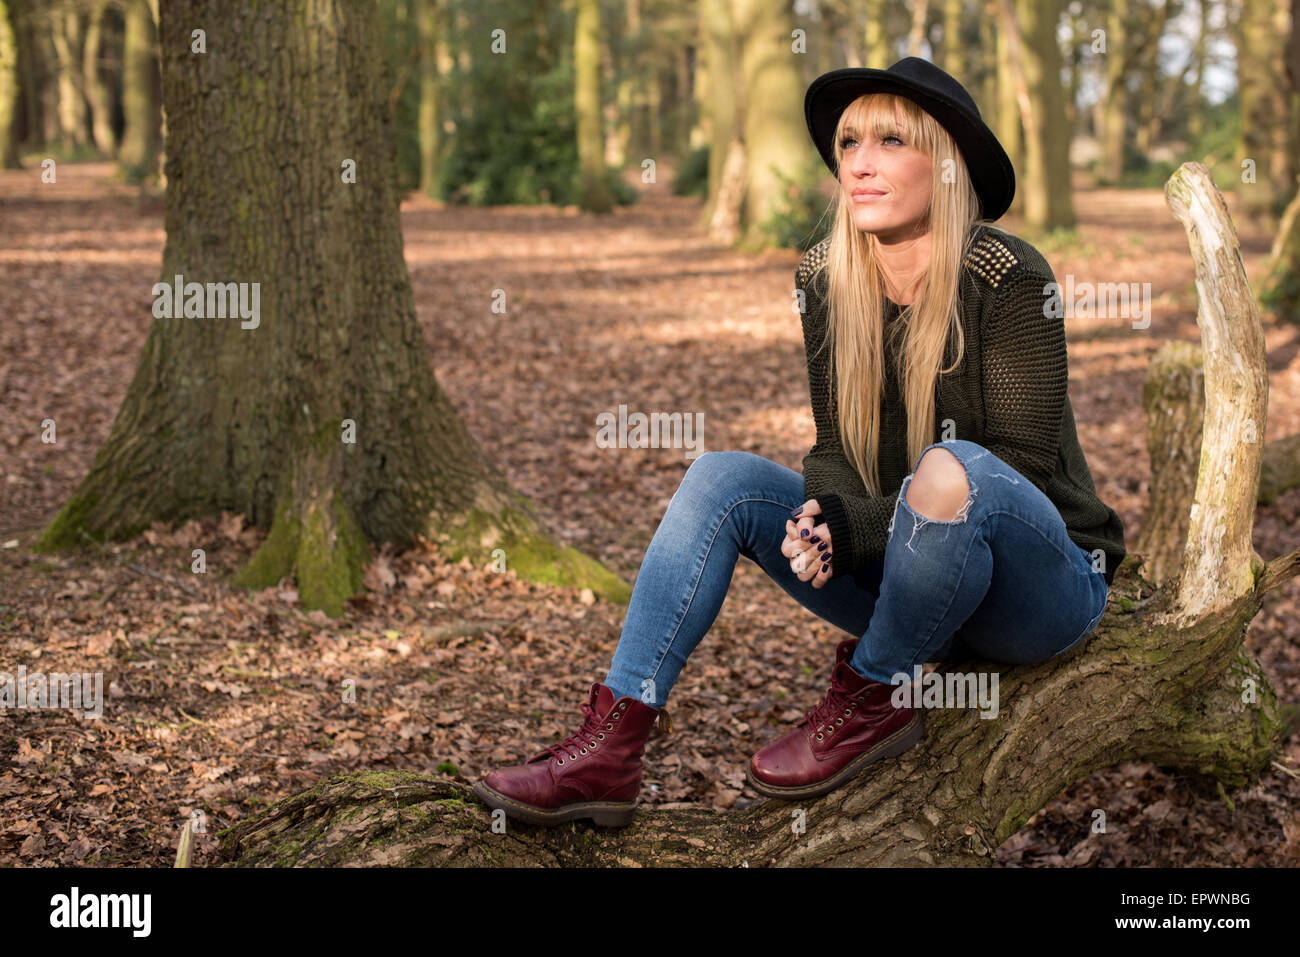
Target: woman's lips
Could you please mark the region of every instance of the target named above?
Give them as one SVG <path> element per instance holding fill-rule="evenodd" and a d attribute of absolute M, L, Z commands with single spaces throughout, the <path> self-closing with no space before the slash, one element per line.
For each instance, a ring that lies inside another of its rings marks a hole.
<path fill-rule="evenodd" d="M 864 202 L 876 199 L 886 195 L 883 191 L 859 190 L 855 190 L 851 197 L 854 202 Z"/>

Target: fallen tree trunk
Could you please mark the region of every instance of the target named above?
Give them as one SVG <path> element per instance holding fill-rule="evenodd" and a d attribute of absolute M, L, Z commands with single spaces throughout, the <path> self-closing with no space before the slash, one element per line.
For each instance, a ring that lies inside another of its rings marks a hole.
<path fill-rule="evenodd" d="M 337 777 L 241 822 L 221 835 L 220 860 L 240 865 L 839 865 L 988 865 L 998 847 L 1054 796 L 1088 774 L 1127 759 L 1143 759 L 1239 787 L 1257 776 L 1272 760 L 1283 724 L 1279 705 L 1258 663 L 1241 645 L 1265 593 L 1300 572 L 1300 550 L 1265 565 L 1249 541 L 1263 444 L 1241 442 L 1242 423 L 1265 421 L 1267 390 L 1262 333 L 1225 206 L 1205 167 L 1186 163 L 1166 185 L 1170 206 L 1186 227 L 1196 265 L 1205 356 L 1204 437 L 1179 573 L 1168 586 L 1157 588 L 1139 572 L 1144 556 L 1131 552 L 1116 574 L 1107 614 L 1083 648 L 1060 659 L 1000 672 L 999 716 L 987 721 L 970 710 L 935 710 L 927 715 L 927 737 L 915 748 L 823 798 L 799 803 L 765 801 L 736 812 L 643 808 L 629 828 L 609 832 L 576 823 L 545 830 L 510 822 L 503 833 L 494 833 L 489 812 L 466 787 L 407 772 L 374 772 Z M 999 667 L 955 661 L 943 671 Z"/>

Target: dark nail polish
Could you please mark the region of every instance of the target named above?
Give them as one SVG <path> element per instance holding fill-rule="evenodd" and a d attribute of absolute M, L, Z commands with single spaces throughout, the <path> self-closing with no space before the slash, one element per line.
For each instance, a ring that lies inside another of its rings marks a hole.
<path fill-rule="evenodd" d="M 829 563 L 823 563 L 821 569 L 822 572 L 827 572 L 830 567 Z"/>
<path fill-rule="evenodd" d="M 793 510 L 791 514 L 796 517 L 800 515 L 803 510 L 803 506 Z"/>
<path fill-rule="evenodd" d="M 807 538 L 809 535 L 809 529 L 803 529 L 800 533 L 800 538 Z"/>
<path fill-rule="evenodd" d="M 825 542 L 822 542 L 817 545 L 817 549 L 820 551 L 825 551 L 828 547 Z"/>
<path fill-rule="evenodd" d="M 818 536 L 812 536 L 809 540 L 810 542 L 815 543 L 822 541 Z"/>

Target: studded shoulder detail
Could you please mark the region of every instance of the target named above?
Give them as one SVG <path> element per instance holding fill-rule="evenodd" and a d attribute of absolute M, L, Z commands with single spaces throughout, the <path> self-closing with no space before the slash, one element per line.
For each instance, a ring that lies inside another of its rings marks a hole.
<path fill-rule="evenodd" d="M 802 287 L 806 287 L 812 276 L 825 265 L 830 243 L 830 237 L 826 237 L 806 251 L 797 269 L 798 284 Z"/>
<path fill-rule="evenodd" d="M 991 235 L 985 233 L 971 247 L 966 258 L 965 263 L 971 270 L 982 278 L 994 289 L 998 288 L 1008 271 L 1019 262 L 1018 258 L 1005 243 Z"/>

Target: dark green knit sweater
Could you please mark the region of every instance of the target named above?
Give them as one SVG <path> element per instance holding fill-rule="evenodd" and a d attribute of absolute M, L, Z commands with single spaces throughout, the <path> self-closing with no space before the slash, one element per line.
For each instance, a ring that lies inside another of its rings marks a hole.
<path fill-rule="evenodd" d="M 964 264 L 959 288 L 966 351 L 961 365 L 936 383 L 935 443 L 949 436 L 976 442 L 1011 465 L 1047 495 L 1060 512 L 1072 541 L 1097 557 L 1108 586 L 1126 553 L 1120 516 L 1100 500 L 1078 440 L 1069 396 L 1064 320 L 1043 315 L 1054 273 L 1042 255 L 1025 240 L 981 224 Z M 806 499 L 817 499 L 832 537 L 832 578 L 850 575 L 864 582 L 865 564 L 883 557 L 901 483 L 913 469 L 907 453 L 906 415 L 895 370 L 894 336 L 885 335 L 887 367 L 878 466 L 883 495 L 871 496 L 843 451 L 833 395 L 834 370 L 829 348 L 818 351 L 826 333 L 826 255 L 829 237 L 806 252 L 796 272 L 796 286 L 803 291 L 803 324 L 816 442 L 803 461 Z M 887 332 L 900 314 L 899 307 L 887 301 Z M 940 434 L 945 419 L 954 424 L 949 435 Z M 833 384 L 828 402 L 828 374 Z"/>

